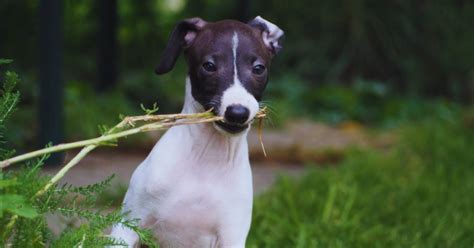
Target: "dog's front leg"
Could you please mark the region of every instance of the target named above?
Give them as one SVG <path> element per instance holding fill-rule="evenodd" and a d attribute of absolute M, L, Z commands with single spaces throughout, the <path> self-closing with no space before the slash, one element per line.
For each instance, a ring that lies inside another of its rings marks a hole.
<path fill-rule="evenodd" d="M 146 209 L 147 208 L 139 208 L 141 203 L 140 198 L 138 194 L 134 194 L 135 184 L 132 183 L 129 188 L 125 196 L 123 206 L 122 212 L 127 213 L 126 219 L 137 219 L 140 221 L 139 226 L 142 227 L 146 227 L 148 218 L 150 216 Z M 127 247 L 138 247 L 139 241 L 139 236 L 132 230 L 121 224 L 117 224 L 119 225 L 114 226 L 110 235 L 112 237 L 117 240 L 125 242 L 127 245 Z"/>
<path fill-rule="evenodd" d="M 233 209 L 226 217 L 222 218 L 221 227 L 219 228 L 218 245 L 217 247 L 222 248 L 245 248 L 246 241 L 248 232 L 249 232 L 251 219 L 251 199 L 250 202 L 250 206 L 242 206 L 238 208 Z M 232 209 L 232 206 L 227 208 Z"/>
<path fill-rule="evenodd" d="M 138 243 L 139 236 L 132 230 L 126 227 L 121 224 L 120 224 L 116 226 L 115 225 L 111 233 L 111 235 L 114 239 L 125 242 L 126 243 L 128 247 L 135 247 Z"/>

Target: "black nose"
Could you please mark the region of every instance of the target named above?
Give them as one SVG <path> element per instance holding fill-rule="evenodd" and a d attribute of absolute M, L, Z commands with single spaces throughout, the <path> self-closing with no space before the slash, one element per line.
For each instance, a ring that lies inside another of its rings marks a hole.
<path fill-rule="evenodd" d="M 231 105 L 226 108 L 225 114 L 224 116 L 226 121 L 230 123 L 240 124 L 244 124 L 247 120 L 249 116 L 250 112 L 249 109 L 241 105 Z"/>

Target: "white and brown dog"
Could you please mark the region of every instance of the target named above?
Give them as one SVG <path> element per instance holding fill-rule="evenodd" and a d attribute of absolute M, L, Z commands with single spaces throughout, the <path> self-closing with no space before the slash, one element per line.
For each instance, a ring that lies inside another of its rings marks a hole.
<path fill-rule="evenodd" d="M 183 113 L 198 113 L 212 108 L 216 115 L 223 116 L 225 120 L 220 122 L 182 126 L 176 126 L 167 131 L 148 156 L 133 173 L 128 191 L 125 197 L 123 209 L 130 213 L 130 217 L 140 219 L 140 226 L 152 229 L 162 247 L 244 247 L 251 222 L 253 193 L 251 168 L 249 162 L 247 135 L 250 125 L 259 108 L 259 102 L 268 81 L 268 67 L 273 56 L 280 50 L 283 31 L 260 16 L 246 24 L 238 21 L 228 20 L 210 23 L 198 18 L 187 19 L 178 23 L 171 36 L 159 64 L 156 69 L 156 74 L 164 74 L 171 70 L 180 54 L 184 49 L 188 70 Z M 111 236 L 124 240 L 131 248 L 138 243 L 138 237 L 133 231 L 121 226 L 115 226 Z"/>

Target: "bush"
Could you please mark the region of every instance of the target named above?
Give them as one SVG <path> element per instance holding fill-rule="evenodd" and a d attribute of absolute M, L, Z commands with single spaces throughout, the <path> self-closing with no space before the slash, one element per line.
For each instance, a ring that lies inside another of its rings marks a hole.
<path fill-rule="evenodd" d="M 155 247 L 150 231 L 139 229 L 137 220 L 127 220 L 127 216 L 118 210 L 105 212 L 106 208 L 98 208 L 96 203 L 98 195 L 102 193 L 109 185 L 113 177 L 110 177 L 104 181 L 91 185 L 77 187 L 70 185 L 51 185 L 51 177 L 39 172 L 46 157 L 25 162 L 18 170 L 0 170 L 0 227 L 0 246 L 11 247 L 100 247 L 108 245 L 123 245 L 122 241 L 114 239 L 103 234 L 104 230 L 113 225 L 122 224 L 136 231 L 143 243 Z M 19 99 L 19 93 L 13 90 L 19 78 L 14 72 L 6 72 L 0 102 L 0 159 L 4 160 L 12 156 L 15 152 L 8 149 L 4 138 L 5 130 L 5 123 L 14 111 Z M 70 225 L 58 235 L 54 235 L 47 223 L 47 215 L 61 215 L 70 221 Z M 8 62 L 0 59 L 0 64 Z"/>
<path fill-rule="evenodd" d="M 334 124 L 338 124 L 345 121 L 357 121 L 367 125 L 383 127 L 395 127 L 407 122 L 423 120 L 431 116 L 443 118 L 451 118 L 460 113 L 461 105 L 442 99 L 428 99 L 397 95 L 395 90 L 380 82 L 363 80 L 359 79 L 349 87 L 337 84 L 323 85 L 316 87 L 310 87 L 308 83 L 294 75 L 289 74 L 268 84 L 268 100 L 264 101 L 279 115 L 273 116 L 277 124 L 282 123 L 290 117 L 299 117 L 303 116 Z"/>

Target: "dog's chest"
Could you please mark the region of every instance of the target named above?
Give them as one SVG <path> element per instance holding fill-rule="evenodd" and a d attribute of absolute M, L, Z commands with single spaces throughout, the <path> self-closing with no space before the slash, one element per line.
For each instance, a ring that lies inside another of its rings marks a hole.
<path fill-rule="evenodd" d="M 198 175 L 194 176 L 184 176 L 174 179 L 170 178 L 173 182 L 163 186 L 158 190 L 162 192 L 160 201 L 159 216 L 161 220 L 172 218 L 180 222 L 178 219 L 182 219 L 183 221 L 195 223 L 199 220 L 212 222 L 211 217 L 212 215 L 206 215 L 206 213 L 213 212 L 221 207 L 224 203 L 222 198 L 225 197 L 220 190 L 224 185 L 223 181 L 216 178 L 212 180 L 201 178 Z M 199 218 L 193 220 L 193 216 L 199 216 Z"/>
<path fill-rule="evenodd" d="M 169 184 L 163 185 L 160 188 L 154 189 L 154 194 L 160 194 L 159 201 L 156 202 L 156 223 L 154 227 L 156 233 L 161 241 L 173 244 L 172 247 L 180 247 L 176 242 L 190 241 L 200 243 L 202 242 L 207 244 L 216 242 L 220 230 L 226 223 L 230 219 L 235 218 L 239 219 L 246 218 L 251 214 L 252 195 L 251 182 L 251 176 L 243 171 L 234 172 L 233 174 L 228 174 L 224 171 L 213 173 L 189 170 L 178 177 L 173 177 L 171 172 Z M 187 245 L 180 244 L 184 247 Z"/>
<path fill-rule="evenodd" d="M 229 228 L 244 230 L 249 227 L 252 207 L 252 178 L 247 149 L 246 142 L 223 142 L 203 136 L 199 139 L 194 139 L 180 128 L 173 128 L 167 132 L 154 149 L 147 160 L 138 168 L 132 179 L 131 186 L 131 192 L 136 192 L 135 208 L 146 208 L 145 212 L 149 213 L 144 225 L 154 230 L 156 235 L 164 247 L 195 247 L 189 244 L 207 244 L 196 247 L 213 247 L 214 244 L 222 232 L 229 232 Z M 203 133 L 193 132 L 201 135 Z"/>

